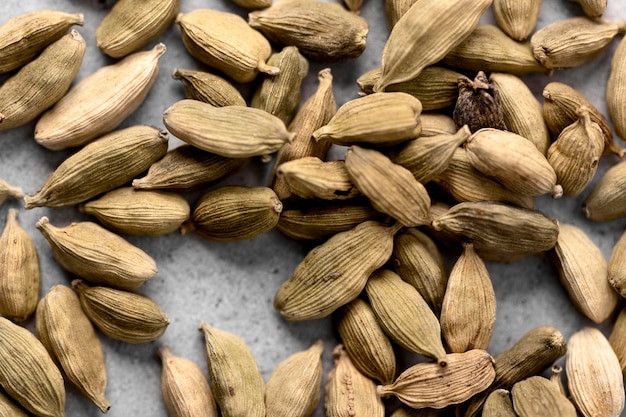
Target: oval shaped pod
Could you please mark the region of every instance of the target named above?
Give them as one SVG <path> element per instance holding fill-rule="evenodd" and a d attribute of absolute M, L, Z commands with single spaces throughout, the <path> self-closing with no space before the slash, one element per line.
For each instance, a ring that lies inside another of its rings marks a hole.
<path fill-rule="evenodd" d="M 626 90 L 624 86 L 626 85 L 626 41 L 621 40 L 612 58 L 610 71 L 606 89 L 606 102 L 613 125 L 618 136 L 623 139 L 626 138 Z"/>
<path fill-rule="evenodd" d="M 622 161 L 608 169 L 595 185 L 591 192 L 583 202 L 583 211 L 588 219 L 596 221 L 607 221 L 616 219 L 626 215 L 626 161 Z"/>
<path fill-rule="evenodd" d="M 514 410 L 510 396 L 510 392 L 504 389 L 498 389 L 490 393 L 484 404 L 482 412 L 482 417 L 519 417 Z"/>
<path fill-rule="evenodd" d="M 516 383 L 511 390 L 513 406 L 518 416 L 523 417 L 533 417 L 540 413 L 545 413 L 545 415 L 565 417 L 576 417 L 577 415 L 575 407 L 559 389 L 555 384 L 548 379 L 540 376 L 534 376 Z"/>
<path fill-rule="evenodd" d="M 580 4 L 582 8 L 584 13 L 590 18 L 594 19 L 601 18 L 607 6 L 607 0 L 573 0 Z"/>
<path fill-rule="evenodd" d="M 608 265 L 608 281 L 617 293 L 619 293 L 623 298 L 626 294 L 626 232 L 624 232 L 614 246 L 612 252 Z"/>
<path fill-rule="evenodd" d="M 494 0 L 493 4 L 494 16 L 499 27 L 513 39 L 517 41 L 522 41 L 528 38 L 535 28 L 537 24 L 538 19 L 542 3 L 542 0 L 530 0 L 526 1 L 510 0 Z"/>
<path fill-rule="evenodd" d="M 184 87 L 187 98 L 198 100 L 212 105 L 218 107 L 234 105 L 246 106 L 246 102 L 239 91 L 228 81 L 223 78 L 208 72 L 179 69 L 175 69 L 171 78 L 181 81 Z"/>
<path fill-rule="evenodd" d="M 285 162 L 278 166 L 276 172 L 278 178 L 283 178 L 290 192 L 305 199 L 318 198 L 326 200 L 341 200 L 353 198 L 361 193 L 350 180 L 344 161 L 329 161 L 325 162 L 316 157 L 306 157 Z"/>

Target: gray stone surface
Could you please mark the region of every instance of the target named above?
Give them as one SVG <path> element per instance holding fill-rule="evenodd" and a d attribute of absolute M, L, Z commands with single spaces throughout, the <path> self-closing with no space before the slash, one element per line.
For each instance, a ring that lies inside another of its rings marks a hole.
<path fill-rule="evenodd" d="M 286 323 L 273 309 L 272 301 L 275 291 L 289 276 L 310 246 L 291 241 L 274 230 L 250 241 L 231 243 L 207 242 L 193 235 L 180 236 L 177 232 L 162 238 L 134 237 L 127 238 L 156 259 L 159 269 L 158 275 L 139 289 L 160 304 L 171 320 L 168 330 L 158 342 L 132 346 L 100 335 L 105 352 L 108 377 L 107 397 L 112 403 L 110 417 L 140 416 L 163 417 L 167 415 L 160 393 L 160 364 L 155 353 L 157 347 L 164 343 L 171 345 L 173 353 L 191 359 L 206 370 L 203 340 L 196 327 L 203 321 L 241 336 L 251 348 L 266 380 L 276 364 L 294 352 L 305 349 L 316 339 L 324 339 L 324 374 L 332 368 L 332 349 L 338 340 L 330 318 L 302 323 Z M 494 355 L 508 348 L 525 332 L 536 326 L 550 324 L 560 329 L 567 338 L 582 326 L 595 325 L 575 310 L 559 283 L 556 272 L 546 257 L 533 256 L 510 265 L 488 263 L 497 298 L 497 323 L 489 351 Z M 0 133 L 0 178 L 20 187 L 28 194 L 35 193 L 53 170 L 72 151 L 52 152 L 38 146 L 33 139 L 34 122 L 25 126 Z M 159 40 L 169 48 L 161 61 L 159 77 L 145 102 L 121 127 L 144 123 L 162 127 L 162 111 L 184 96 L 182 86 L 169 76 L 175 68 L 204 68 L 188 55 L 181 42 L 179 27 L 173 26 Z M 0 5 L 0 23 L 11 17 L 30 11 L 47 8 L 85 14 L 85 26 L 78 29 L 88 43 L 87 52 L 77 79 L 84 78 L 100 67 L 114 62 L 95 48 L 95 29 L 108 11 L 95 0 L 1 0 Z M 366 0 L 361 14 L 370 21 L 371 28 L 365 53 L 358 59 L 333 65 L 334 91 L 339 105 L 357 96 L 356 78 L 365 71 L 380 65 L 380 56 L 387 34 L 382 0 Z M 33 238 L 39 252 L 43 282 L 42 296 L 54 284 L 68 284 L 73 277 L 58 266 L 45 239 L 33 226 L 45 214 L 56 226 L 89 219 L 73 208 L 24 210 L 21 202 L 12 201 L 0 207 L 0 224 L 4 225 L 7 210 L 12 207 L 20 208 L 20 221 Z M 606 114 L 605 89 L 612 54 L 618 44 L 616 39 L 595 61 L 573 70 L 558 71 L 550 78 L 540 74 L 525 78 L 539 99 L 544 85 L 551 81 L 563 81 L 576 87 Z M 583 228 L 608 258 L 626 223 L 625 219 L 602 223 L 592 223 L 582 216 L 581 203 L 590 190 L 590 186 L 581 196 L 556 200 L 544 197 L 537 200 L 538 208 L 566 223 L 572 223 Z M 544 1 L 539 28 L 559 19 L 583 14 L 576 3 L 563 0 Z M 267 181 L 267 166 L 257 161 L 248 169 L 214 186 L 225 184 L 265 185 Z M 98 416 L 101 412 L 68 387 L 67 417 Z M 231 11 L 245 16 L 246 12 L 225 0 L 182 0 L 181 13 L 200 8 L 212 8 Z M 303 87 L 303 98 L 308 97 L 317 87 L 317 71 L 326 65 L 312 63 L 310 73 Z M 622 0 L 610 0 L 606 16 L 612 19 L 626 19 L 626 3 Z M 596 179 L 618 160 L 613 156 L 604 156 Z M 608 335 L 617 313 L 599 327 Z M 450 268 L 457 254 L 449 254 L 446 259 Z M 199 197 L 199 193 L 187 194 L 191 204 Z M 408 366 L 418 358 L 407 356 L 403 362 Z M 172 137 L 170 147 L 178 146 L 181 142 Z M 335 149 L 334 156 L 341 159 L 343 150 Z M 25 325 L 34 331 L 34 319 Z M 321 404 L 314 416 L 323 416 Z M 493 21 L 489 13 L 482 21 Z"/>

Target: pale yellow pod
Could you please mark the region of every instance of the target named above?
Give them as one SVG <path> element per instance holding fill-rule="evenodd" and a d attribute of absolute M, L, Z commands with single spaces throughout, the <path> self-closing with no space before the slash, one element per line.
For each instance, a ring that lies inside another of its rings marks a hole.
<path fill-rule="evenodd" d="M 82 145 L 114 129 L 141 105 L 157 77 L 159 59 L 166 51 L 165 45 L 159 43 L 150 50 L 132 54 L 117 63 L 103 67 L 80 81 L 53 107 L 42 115 L 35 127 L 35 140 L 41 145 L 51 150 L 58 150 Z"/>
<path fill-rule="evenodd" d="M 22 189 L 11 185 L 2 179 L 0 177 L 0 207 L 8 198 L 21 199 L 24 195 Z"/>
<path fill-rule="evenodd" d="M 482 417 L 519 417 L 513 409 L 513 405 L 510 396 L 510 392 L 504 389 L 497 389 L 490 393 L 484 404 L 482 412 Z"/>
<path fill-rule="evenodd" d="M 522 41 L 528 38 L 535 28 L 537 23 L 542 3 L 542 0 L 529 0 L 525 1 L 513 0 L 494 0 L 493 4 L 494 16 L 499 27 L 513 39 L 518 41 Z"/>
<path fill-rule="evenodd" d="M 608 169 L 595 185 L 591 192 L 583 202 L 583 211 L 588 219 L 596 221 L 607 221 L 616 219 L 626 215 L 626 161 L 622 161 Z"/>
<path fill-rule="evenodd" d="M 279 178 L 282 177 L 286 184 L 290 192 L 300 197 L 307 199 L 317 198 L 327 200 L 343 200 L 352 198 L 360 194 L 359 190 L 356 187 L 351 181 L 346 168 L 344 161 L 329 161 L 325 162 L 316 157 L 306 157 L 286 162 L 277 167 L 276 173 Z"/>
<path fill-rule="evenodd" d="M 607 0 L 573 0 L 580 4 L 584 12 L 588 17 L 593 18 L 598 18 L 602 17 L 607 5 Z"/>
<path fill-rule="evenodd" d="M 519 417 L 534 417 L 541 414 L 549 416 L 570 417 L 577 417 L 576 409 L 566 396 L 560 392 L 558 387 L 552 383 L 549 379 L 539 376 L 534 376 L 516 383 L 511 390 L 513 406 L 515 411 Z"/>
<path fill-rule="evenodd" d="M 624 140 L 626 137 L 626 90 L 624 86 L 626 85 L 626 42 L 622 39 L 612 58 L 610 71 L 606 89 L 606 102 L 613 125 L 618 136 Z"/>

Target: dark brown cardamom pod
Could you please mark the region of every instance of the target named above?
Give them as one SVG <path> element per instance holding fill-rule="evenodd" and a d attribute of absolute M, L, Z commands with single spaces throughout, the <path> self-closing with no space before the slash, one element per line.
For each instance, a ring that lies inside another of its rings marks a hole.
<path fill-rule="evenodd" d="M 488 79 L 483 71 L 479 71 L 473 81 L 465 76 L 461 76 L 458 80 L 458 84 L 459 94 L 453 114 L 453 118 L 456 125 L 457 129 L 466 124 L 473 133 L 482 128 L 493 128 L 503 130 L 507 130 L 502 109 L 498 90 L 494 85 L 489 83 Z"/>

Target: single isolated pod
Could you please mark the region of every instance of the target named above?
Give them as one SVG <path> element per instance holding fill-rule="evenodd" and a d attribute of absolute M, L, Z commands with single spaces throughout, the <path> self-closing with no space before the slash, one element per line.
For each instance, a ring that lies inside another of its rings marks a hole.
<path fill-rule="evenodd" d="M 510 0 L 494 0 L 493 4 L 494 16 L 499 27 L 513 39 L 517 41 L 523 41 L 528 38 L 535 28 L 537 23 L 542 3 L 542 0 L 530 0 L 526 1 Z"/>

